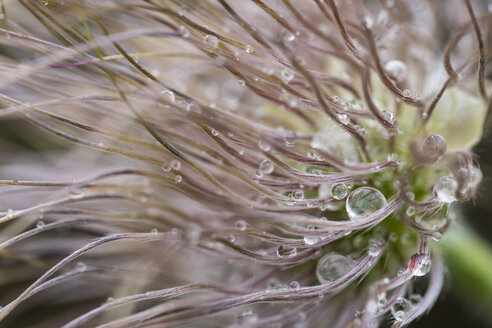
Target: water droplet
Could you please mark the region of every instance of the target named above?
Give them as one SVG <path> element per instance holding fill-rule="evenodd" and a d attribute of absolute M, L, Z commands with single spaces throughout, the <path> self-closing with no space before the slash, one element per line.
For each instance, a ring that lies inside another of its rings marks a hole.
<path fill-rule="evenodd" d="M 363 218 L 379 210 L 386 204 L 386 200 L 383 194 L 378 190 L 374 188 L 370 187 L 361 187 L 351 192 L 346 201 L 346 210 L 349 217 L 353 220 Z"/>
<path fill-rule="evenodd" d="M 305 237 L 304 235 L 304 240 L 305 244 L 310 245 L 311 245 L 315 244 L 318 240 L 319 239 L 315 236 L 306 235 Z M 308 230 L 313 231 L 315 230 L 314 226 L 310 225 L 308 225 L 307 228 Z"/>
<path fill-rule="evenodd" d="M 349 272 L 352 267 L 352 260 L 346 256 L 341 254 L 335 253 L 329 253 L 324 256 L 318 261 L 316 269 L 316 274 L 318 279 L 322 284 L 331 282 L 336 280 L 340 278 Z"/>
<path fill-rule="evenodd" d="M 259 148 L 264 151 L 266 152 L 270 151 L 271 147 L 269 144 L 264 141 L 260 140 L 258 143 Z"/>
<path fill-rule="evenodd" d="M 382 112 L 382 114 L 385 120 L 389 122 L 390 124 L 394 124 L 396 118 L 394 113 L 390 111 L 386 110 Z"/>
<path fill-rule="evenodd" d="M 166 162 L 164 162 L 161 167 L 164 170 L 162 171 L 169 172 L 171 170 L 171 166 Z"/>
<path fill-rule="evenodd" d="M 368 254 L 368 255 L 372 257 L 376 257 L 379 256 L 382 250 L 378 245 L 374 244 L 370 246 L 369 245 Z"/>
<path fill-rule="evenodd" d="M 389 75 L 395 82 L 400 83 L 404 81 L 407 75 L 407 66 L 402 62 L 398 60 L 390 60 L 392 61 L 388 61 L 385 65 L 385 69 Z"/>
<path fill-rule="evenodd" d="M 82 272 L 86 271 L 87 267 L 87 265 L 83 262 L 77 262 L 76 266 L 76 270 L 80 272 Z"/>
<path fill-rule="evenodd" d="M 444 176 L 446 177 L 441 177 L 434 187 L 433 191 L 435 196 L 442 202 L 447 203 L 451 203 L 456 200 L 455 195 L 458 185 L 454 178 L 450 176 Z"/>
<path fill-rule="evenodd" d="M 289 70 L 285 68 L 281 72 L 281 77 L 284 82 L 290 82 L 294 77 L 294 72 Z"/>
<path fill-rule="evenodd" d="M 304 191 L 302 190 L 296 190 L 293 195 L 293 197 L 297 200 L 302 200 L 304 197 Z"/>
<path fill-rule="evenodd" d="M 277 256 L 282 258 L 287 257 L 293 256 L 297 255 L 297 250 L 295 247 L 283 246 L 282 245 L 277 248 Z"/>
<path fill-rule="evenodd" d="M 176 175 L 174 178 L 175 182 L 178 183 L 182 181 L 182 176 L 180 175 Z"/>
<path fill-rule="evenodd" d="M 206 35 L 204 39 L 204 43 L 213 48 L 217 48 L 219 43 L 219 42 L 218 38 L 213 35 Z"/>
<path fill-rule="evenodd" d="M 216 129 L 212 129 L 211 132 L 212 135 L 214 136 L 218 136 L 219 134 L 219 133 Z"/>
<path fill-rule="evenodd" d="M 226 238 L 231 242 L 234 243 L 235 241 L 235 236 L 234 235 L 230 235 Z"/>
<path fill-rule="evenodd" d="M 406 89 L 403 91 L 403 96 L 406 97 L 410 97 L 410 90 Z"/>
<path fill-rule="evenodd" d="M 173 92 L 169 90 L 164 90 L 160 93 L 165 96 L 172 102 L 176 101 L 175 100 L 175 96 L 174 92 Z"/>
<path fill-rule="evenodd" d="M 238 229 L 243 231 L 246 230 L 247 226 L 247 223 L 243 220 L 239 220 L 235 223 L 235 227 Z"/>
<path fill-rule="evenodd" d="M 344 114 L 339 114 L 337 115 L 339 120 L 342 124 L 347 125 L 350 123 L 350 119 L 348 115 Z"/>
<path fill-rule="evenodd" d="M 274 166 L 273 162 L 267 159 L 265 159 L 260 163 L 259 170 L 265 174 L 271 174 L 274 170 Z"/>
<path fill-rule="evenodd" d="M 190 34 L 189 30 L 184 26 L 182 24 L 179 28 L 179 32 L 184 38 L 188 38 Z"/>
<path fill-rule="evenodd" d="M 244 87 L 246 85 L 246 81 L 242 80 L 238 80 L 237 83 L 238 83 L 240 87 Z"/>
<path fill-rule="evenodd" d="M 330 190 L 330 194 L 333 198 L 337 200 L 341 200 L 343 199 L 347 196 L 348 192 L 348 190 L 347 186 L 343 183 L 336 183 L 332 185 Z"/>
<path fill-rule="evenodd" d="M 293 42 L 295 40 L 296 36 L 293 34 L 289 32 L 287 32 L 284 36 L 283 40 L 284 39 L 287 42 Z"/>
<path fill-rule="evenodd" d="M 253 53 L 254 49 L 251 45 L 246 45 L 245 50 L 245 52 L 249 54 Z"/>
<path fill-rule="evenodd" d="M 410 308 L 410 304 L 407 299 L 399 297 L 393 305 L 391 309 L 391 312 L 396 321 L 402 321 L 405 315 L 409 310 Z"/>
<path fill-rule="evenodd" d="M 409 216 L 413 216 L 415 213 L 416 212 L 415 207 L 411 206 L 408 206 L 406 210 L 406 215 Z"/>
<path fill-rule="evenodd" d="M 156 235 L 158 234 L 158 229 L 154 228 L 152 229 L 151 230 L 151 234 Z"/>
<path fill-rule="evenodd" d="M 39 220 L 36 225 L 37 228 L 40 229 L 44 228 L 45 226 L 45 222 L 41 220 Z"/>
<path fill-rule="evenodd" d="M 442 236 L 440 232 L 436 231 L 432 233 L 432 237 L 434 241 L 440 241 Z"/>
<path fill-rule="evenodd" d="M 430 271 L 432 264 L 431 260 L 429 256 L 424 256 L 417 265 L 417 266 L 412 273 L 413 273 L 414 276 L 423 276 L 427 274 Z"/>
<path fill-rule="evenodd" d="M 177 171 L 180 170 L 181 166 L 181 163 L 177 160 L 172 160 L 171 163 L 171 167 L 172 169 Z"/>
<path fill-rule="evenodd" d="M 106 302 L 109 303 L 113 303 L 115 301 L 113 297 L 108 297 L 110 298 L 107 298 Z"/>
<path fill-rule="evenodd" d="M 289 284 L 289 288 L 292 290 L 299 290 L 300 288 L 300 283 L 297 281 L 293 281 Z"/>
<path fill-rule="evenodd" d="M 365 28 L 370 29 L 371 29 L 373 25 L 373 19 L 367 16 L 362 19 L 362 24 Z"/>

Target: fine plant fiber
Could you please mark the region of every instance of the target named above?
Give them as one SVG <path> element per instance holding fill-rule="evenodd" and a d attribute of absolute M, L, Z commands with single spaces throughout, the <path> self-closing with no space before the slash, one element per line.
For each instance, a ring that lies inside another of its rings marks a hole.
<path fill-rule="evenodd" d="M 460 219 L 459 203 L 473 199 L 482 175 L 471 151 L 486 127 L 492 110 L 487 66 L 492 17 L 484 1 L 460 0 L 373 1 L 365 0 L 4 0 L 0 2 L 0 306 L 0 327 L 339 327 L 405 327 L 431 308 L 440 294 L 446 268 L 439 253 L 439 241 Z"/>

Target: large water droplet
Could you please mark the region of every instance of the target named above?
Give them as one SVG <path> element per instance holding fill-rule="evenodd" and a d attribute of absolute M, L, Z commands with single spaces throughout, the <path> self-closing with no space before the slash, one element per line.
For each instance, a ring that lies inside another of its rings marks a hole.
<path fill-rule="evenodd" d="M 441 177 L 434 187 L 433 191 L 435 196 L 442 202 L 447 203 L 451 203 L 456 200 L 455 195 L 458 185 L 454 178 L 450 176 L 444 176 L 446 177 Z"/>
<path fill-rule="evenodd" d="M 321 258 L 318 262 L 316 269 L 316 273 L 318 280 L 322 283 L 328 283 L 336 280 L 345 275 L 352 267 L 352 260 L 346 256 L 341 254 L 335 253 L 329 253 Z"/>
<path fill-rule="evenodd" d="M 386 200 L 383 194 L 378 190 L 374 188 L 370 187 L 361 187 L 351 192 L 346 201 L 346 210 L 349 217 L 353 220 L 363 218 L 379 210 L 386 204 Z"/>

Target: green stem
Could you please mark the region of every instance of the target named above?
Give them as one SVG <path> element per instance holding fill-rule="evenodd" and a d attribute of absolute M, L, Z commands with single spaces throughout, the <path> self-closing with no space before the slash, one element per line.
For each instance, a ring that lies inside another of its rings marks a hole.
<path fill-rule="evenodd" d="M 477 311 L 479 315 L 492 324 L 492 282 L 492 247 L 484 240 L 469 228 L 463 225 L 456 224 L 445 236 L 445 238 L 439 244 L 439 248 L 444 258 L 451 275 L 453 292 L 457 292 L 468 303 Z"/>

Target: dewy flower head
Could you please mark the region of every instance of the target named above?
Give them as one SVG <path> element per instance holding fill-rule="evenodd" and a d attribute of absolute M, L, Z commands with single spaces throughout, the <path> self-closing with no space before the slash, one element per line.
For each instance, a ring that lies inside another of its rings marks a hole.
<path fill-rule="evenodd" d="M 104 327 L 163 327 L 192 323 L 199 326 L 278 327 L 375 327 L 390 318 L 394 327 L 404 326 L 429 309 L 439 295 L 444 268 L 434 247 L 456 217 L 454 203 L 472 198 L 482 177 L 469 149 L 479 141 L 491 107 L 484 78 L 486 27 L 491 17 L 469 1 L 298 1 L 222 0 L 200 1 L 43 1 L 8 2 L 2 8 L 1 117 L 14 117 L 26 141 L 9 144 L 3 158 L 3 192 L 2 201 L 3 261 L 30 283 L 16 296 L 4 294 L 0 317 L 11 325 L 81 327 L 105 323 Z M 63 312 L 47 308 L 41 323 L 20 318 L 32 308 L 63 300 Z M 24 134 L 25 121 L 33 133 Z M 19 285 L 13 276 L 6 283 Z"/>

